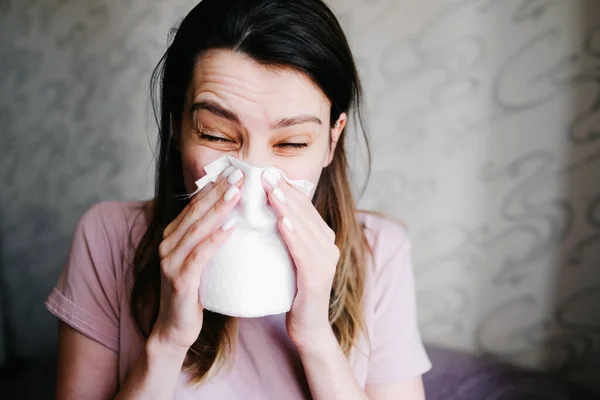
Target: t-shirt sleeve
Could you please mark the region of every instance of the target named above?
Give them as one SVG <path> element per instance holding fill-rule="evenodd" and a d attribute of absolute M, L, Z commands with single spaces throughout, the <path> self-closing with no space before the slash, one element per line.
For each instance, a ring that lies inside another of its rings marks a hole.
<path fill-rule="evenodd" d="M 115 250 L 111 243 L 102 214 L 102 202 L 91 207 L 81 218 L 78 222 L 71 243 L 68 258 L 57 285 L 50 294 L 46 302 L 47 309 L 61 320 L 83 334 L 116 352 L 119 348 L 119 306 L 116 275 L 113 254 Z"/>
<path fill-rule="evenodd" d="M 375 284 L 374 325 L 370 339 L 371 343 L 371 352 L 367 382 L 374 384 L 378 383 L 397 382 L 419 376 L 431 368 L 431 364 L 423 344 L 418 327 L 416 300 L 411 254 L 411 244 L 406 234 L 400 226 L 380 232 L 381 247 L 394 249 L 382 261 L 381 268 L 376 268 Z"/>

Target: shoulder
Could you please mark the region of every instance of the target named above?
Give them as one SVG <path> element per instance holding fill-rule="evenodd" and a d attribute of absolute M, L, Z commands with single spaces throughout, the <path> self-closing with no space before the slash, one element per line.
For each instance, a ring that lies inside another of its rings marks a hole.
<path fill-rule="evenodd" d="M 365 236 L 372 252 L 373 260 L 373 268 L 377 271 L 381 269 L 393 258 L 404 249 L 410 249 L 410 238 L 406 226 L 400 221 L 391 216 L 387 216 L 383 214 L 379 213 L 364 211 L 359 211 L 357 214 L 358 221 L 362 224 Z"/>
<path fill-rule="evenodd" d="M 149 203 L 145 201 L 103 201 L 94 204 L 88 208 L 81 218 L 81 222 L 96 222 L 100 221 L 114 227 L 130 224 L 138 217 L 142 217 L 148 208 Z"/>
<path fill-rule="evenodd" d="M 149 203 L 142 201 L 104 201 L 95 204 L 88 208 L 78 221 L 78 228 L 89 229 L 103 229 L 111 237 L 126 230 L 130 230 L 135 224 L 146 223 L 146 219 Z"/>
<path fill-rule="evenodd" d="M 127 246 L 132 233 L 144 231 L 132 229 L 136 226 L 142 227 L 145 223 L 143 216 L 146 206 L 144 202 L 111 201 L 97 203 L 88 208 L 78 220 L 72 239 L 67 261 L 55 289 L 49 296 L 46 304 L 50 311 L 71 326 L 115 351 L 119 350 L 119 327 L 121 315 L 121 307 L 129 297 L 126 291 L 125 280 L 126 266 L 130 265 L 129 260 L 133 248 Z"/>
<path fill-rule="evenodd" d="M 75 238 L 80 237 L 85 241 L 85 245 L 90 251 L 102 252 L 109 251 L 115 256 L 123 256 L 131 250 L 133 244 L 137 243 L 147 228 L 147 219 L 151 203 L 143 201 L 104 201 L 95 204 L 88 208 L 78 221 L 75 231 Z"/>

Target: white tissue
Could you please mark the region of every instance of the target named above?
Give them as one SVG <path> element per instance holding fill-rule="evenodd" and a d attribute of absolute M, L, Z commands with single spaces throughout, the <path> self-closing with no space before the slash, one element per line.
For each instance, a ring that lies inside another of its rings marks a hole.
<path fill-rule="evenodd" d="M 229 156 L 224 156 L 205 166 L 206 175 L 195 182 L 198 188 L 193 195 L 211 182 L 215 182 L 223 171 L 231 165 L 242 170 L 245 178 L 241 191 L 241 200 L 234 208 L 230 216 L 236 219 L 236 227 L 231 236 L 217 252 L 203 271 L 199 290 L 200 300 L 205 309 L 222 314 L 237 317 L 257 317 L 286 312 L 290 310 L 296 291 L 295 266 L 277 226 L 277 217 L 268 202 L 261 180 L 262 174 L 266 170 L 279 180 L 284 179 L 290 184 L 308 196 L 314 185 L 308 180 L 289 180 L 282 171 L 274 167 L 255 167 Z"/>

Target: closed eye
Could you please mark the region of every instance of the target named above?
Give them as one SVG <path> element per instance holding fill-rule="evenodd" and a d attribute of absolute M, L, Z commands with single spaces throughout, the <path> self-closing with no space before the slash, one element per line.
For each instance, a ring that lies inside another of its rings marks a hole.
<path fill-rule="evenodd" d="M 222 143 L 235 143 L 234 141 L 224 137 L 211 135 L 207 133 L 209 131 L 200 131 L 199 134 L 200 138 L 211 142 Z M 288 143 L 279 143 L 275 145 L 275 147 L 287 149 L 299 149 L 308 147 L 308 143 L 296 143 L 290 142 Z"/>
<path fill-rule="evenodd" d="M 203 132 L 200 132 L 200 137 L 208 141 L 216 142 L 233 143 L 233 141 L 229 139 L 217 136 L 210 135 Z"/>
<path fill-rule="evenodd" d="M 277 147 L 290 148 L 303 148 L 307 147 L 307 144 L 305 143 L 280 143 L 276 145 Z"/>

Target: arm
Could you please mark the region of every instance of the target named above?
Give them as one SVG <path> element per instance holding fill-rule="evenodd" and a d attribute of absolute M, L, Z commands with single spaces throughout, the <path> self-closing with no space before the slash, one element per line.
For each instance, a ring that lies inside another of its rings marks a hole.
<path fill-rule="evenodd" d="M 201 331 L 203 311 L 198 296 L 200 275 L 204 265 L 234 230 L 230 225 L 228 229 L 222 226 L 223 221 L 240 198 L 238 187 L 234 197 L 224 198 L 233 185 L 221 178 L 211 189 L 196 195 L 177 218 L 166 229 L 159 250 L 161 258 L 161 283 L 160 306 L 158 318 L 137 362 L 129 371 L 119 394 L 119 309 L 117 291 L 112 263 L 105 256 L 111 253 L 108 233 L 104 231 L 105 224 L 97 207 L 87 213 L 79 224 L 75 234 L 68 264 L 58 285 L 47 301 L 47 308 L 62 320 L 59 330 L 59 353 L 56 398 L 60 400 L 75 399 L 128 399 L 161 399 L 172 398 L 185 356 Z"/>
<path fill-rule="evenodd" d="M 163 399 L 172 398 L 185 356 L 186 352 L 182 349 L 178 349 L 164 343 L 159 342 L 156 338 L 151 337 L 147 342 L 143 353 L 129 374 L 121 390 L 115 400 L 138 399 Z"/>
<path fill-rule="evenodd" d="M 425 400 L 425 392 L 423 386 L 422 377 L 418 377 L 412 378 L 404 382 L 380 384 L 367 384 L 365 392 L 370 400 L 396 400 L 400 399 L 421 400 Z"/>
<path fill-rule="evenodd" d="M 118 357 L 117 353 L 103 345 L 79 332 L 62 321 L 59 324 L 57 373 L 56 394 L 55 398 L 59 400 L 82 399 L 96 400 L 113 398 L 116 392 L 118 384 Z"/>
<path fill-rule="evenodd" d="M 424 400 L 420 373 L 407 374 L 410 368 L 417 369 L 422 368 L 422 357 L 411 357 L 413 352 L 417 355 L 422 346 L 413 319 L 412 276 L 396 276 L 390 273 L 410 272 L 407 260 L 400 258 L 390 260 L 393 268 L 386 269 L 386 273 L 379 275 L 380 294 L 376 312 L 377 328 L 375 348 L 370 360 L 369 383 L 365 392 L 356 380 L 348 361 L 337 341 L 328 320 L 329 298 L 340 250 L 335 245 L 335 235 L 323 220 L 305 195 L 288 185 L 285 181 L 279 182 L 268 175 L 264 180 L 269 199 L 280 219 L 279 228 L 296 265 L 298 291 L 286 320 L 288 334 L 298 349 L 313 398 L 317 399 L 367 399 L 376 400 L 393 399 Z M 399 366 L 400 360 L 409 365 L 409 369 Z M 404 256 L 407 252 L 395 253 Z"/>
<path fill-rule="evenodd" d="M 347 359 L 336 341 L 334 334 L 331 332 L 321 340 L 314 342 L 316 346 L 301 349 L 300 354 L 311 391 L 314 399 L 345 399 L 349 400 L 358 399 L 381 400 L 426 400 L 421 377 L 415 377 L 403 382 L 394 383 L 368 384 L 364 392 L 357 382 L 354 376 Z"/>
<path fill-rule="evenodd" d="M 383 224 L 381 235 L 385 257 L 376 272 L 375 292 L 373 345 L 369 360 L 369 369 L 365 392 L 355 379 L 353 372 L 335 337 L 328 320 L 330 294 L 340 252 L 335 243 L 335 234 L 323 220 L 307 197 L 285 182 L 269 176 L 263 176 L 264 184 L 270 202 L 280 219 L 279 228 L 295 263 L 298 289 L 286 322 L 288 334 L 298 349 L 312 394 L 315 399 L 369 399 L 373 400 L 394 399 L 423 400 L 425 396 L 420 375 L 430 364 L 422 344 L 416 318 L 416 302 L 410 254 L 410 244 L 403 230 Z"/>
<path fill-rule="evenodd" d="M 56 396 L 56 400 L 83 399 L 95 400 L 114 399 L 122 400 L 129 399 L 164 399 L 172 397 L 185 355 L 185 351 L 176 350 L 171 346 L 164 345 L 154 338 L 149 339 L 142 354 L 130 372 L 120 392 L 115 398 L 118 387 L 118 355 L 112 350 L 80 333 L 63 322 L 59 324 L 59 351 Z"/>
<path fill-rule="evenodd" d="M 317 400 L 322 399 L 341 399 L 348 400 L 361 399 L 365 400 L 369 398 L 365 394 L 355 378 L 348 361 L 338 343 L 333 332 L 329 328 L 329 332 L 323 335 L 321 339 L 313 341 L 314 346 L 299 347 L 299 352 L 310 388 L 313 398 Z"/>

